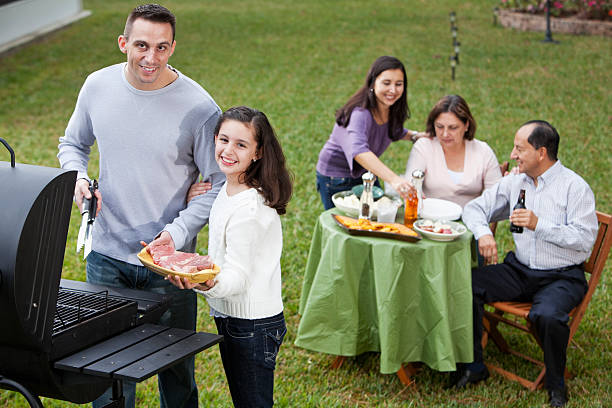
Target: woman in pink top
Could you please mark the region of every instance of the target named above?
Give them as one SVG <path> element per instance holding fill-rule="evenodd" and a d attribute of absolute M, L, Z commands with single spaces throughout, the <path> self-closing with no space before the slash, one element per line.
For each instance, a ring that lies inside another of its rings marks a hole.
<path fill-rule="evenodd" d="M 423 192 L 426 198 L 437 198 L 451 201 L 463 207 L 471 200 L 481 195 L 483 191 L 496 183 L 502 176 L 497 158 L 492 150 L 485 142 L 474 139 L 476 128 L 476 123 L 465 100 L 460 95 L 448 95 L 439 100 L 429 114 L 426 126 L 426 133 L 433 136 L 421 138 L 414 144 L 408 160 L 406 175 L 408 179 L 414 170 L 419 169 L 425 172 L 423 187 Z"/>

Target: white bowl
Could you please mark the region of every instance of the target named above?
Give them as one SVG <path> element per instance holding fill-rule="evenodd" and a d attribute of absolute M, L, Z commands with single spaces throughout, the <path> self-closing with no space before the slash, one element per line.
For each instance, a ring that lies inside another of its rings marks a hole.
<path fill-rule="evenodd" d="M 422 211 L 419 215 L 421 218 L 435 220 L 443 221 L 460 219 L 462 214 L 462 207 L 457 204 L 450 201 L 432 198 L 426 198 L 423 202 L 423 206 Z"/>
<path fill-rule="evenodd" d="M 424 236 L 432 240 L 439 241 L 452 241 L 464 234 L 468 230 L 465 226 L 459 223 L 451 221 L 445 220 L 430 220 L 420 219 L 415 221 L 413 225 L 414 229 Z M 450 226 L 453 232 L 451 233 L 440 233 L 432 232 L 425 230 L 419 227 L 426 221 L 430 221 L 434 222 L 439 221 L 443 222 L 445 224 Z"/>
<path fill-rule="evenodd" d="M 338 200 L 341 198 L 348 197 L 354 195 L 352 191 L 349 190 L 336 193 L 332 196 L 332 201 L 337 208 L 346 215 L 352 217 L 359 217 L 359 206 L 358 202 L 353 206 L 348 206 L 344 204 L 343 200 Z M 386 197 L 397 204 L 398 208 L 398 212 L 403 202 L 400 198 L 385 196 L 382 197 Z M 372 219 L 377 219 L 377 212 L 376 205 L 379 200 L 376 200 L 372 214 Z"/>

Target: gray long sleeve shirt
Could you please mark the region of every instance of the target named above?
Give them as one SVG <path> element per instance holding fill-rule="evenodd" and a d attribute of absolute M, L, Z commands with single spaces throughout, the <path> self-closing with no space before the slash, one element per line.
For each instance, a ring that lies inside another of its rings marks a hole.
<path fill-rule="evenodd" d="M 136 256 L 141 248 L 139 241 L 149 242 L 163 229 L 170 233 L 177 249 L 194 251 L 196 235 L 207 222 L 212 204 L 225 179 L 214 159 L 214 130 L 221 111 L 208 93 L 194 81 L 178 72 L 178 78 L 168 86 L 154 91 L 141 91 L 131 86 L 124 75 L 125 62 L 98 70 L 88 76 L 80 92 L 75 109 L 66 129 L 65 136 L 60 138 L 58 159 L 62 168 L 77 170 L 80 177 L 88 178 L 87 168 L 91 146 L 97 141 L 100 158 L 99 189 L 102 195 L 102 208 L 96 220 L 93 232 L 93 250 L 107 256 L 136 265 L 141 265 Z M 186 193 L 200 173 L 214 184 L 212 190 L 186 204 Z"/>

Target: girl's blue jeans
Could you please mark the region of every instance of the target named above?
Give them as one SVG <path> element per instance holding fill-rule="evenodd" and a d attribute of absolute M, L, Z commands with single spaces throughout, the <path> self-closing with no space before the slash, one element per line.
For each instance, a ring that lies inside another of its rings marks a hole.
<path fill-rule="evenodd" d="M 219 344 L 222 360 L 234 406 L 238 408 L 247 407 L 273 407 L 273 395 L 274 373 L 276 362 L 276 357 L 287 330 L 283 313 L 279 314 L 268 318 L 250 320 L 231 317 L 215 317 L 218 333 L 224 336 L 224 340 Z"/>

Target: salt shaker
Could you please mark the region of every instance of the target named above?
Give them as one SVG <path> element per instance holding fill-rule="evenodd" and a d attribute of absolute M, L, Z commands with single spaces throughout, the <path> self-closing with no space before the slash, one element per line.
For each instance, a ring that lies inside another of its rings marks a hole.
<path fill-rule="evenodd" d="M 412 173 L 412 183 L 415 188 L 417 192 L 417 198 L 418 202 L 417 211 L 417 217 L 421 217 L 423 209 L 422 188 L 423 190 L 424 172 L 419 169 L 415 169 Z"/>
<path fill-rule="evenodd" d="M 370 172 L 366 172 L 362 177 L 363 183 L 363 190 L 360 199 L 360 208 L 359 219 L 365 219 L 370 220 L 372 216 L 374 199 L 373 198 L 373 186 L 375 178 L 374 174 Z"/>

